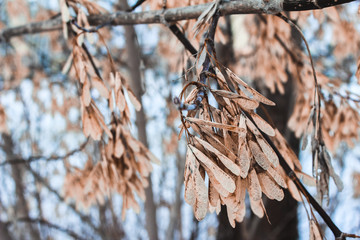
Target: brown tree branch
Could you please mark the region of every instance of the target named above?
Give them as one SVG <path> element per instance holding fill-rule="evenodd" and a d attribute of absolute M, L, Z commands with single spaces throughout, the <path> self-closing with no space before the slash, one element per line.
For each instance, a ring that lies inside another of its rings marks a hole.
<path fill-rule="evenodd" d="M 58 225 L 51 223 L 44 219 L 40 218 L 35 218 L 26 217 L 22 218 L 19 218 L 13 221 L 9 221 L 4 224 L 7 226 L 8 226 L 15 223 L 16 222 L 22 222 L 39 224 L 44 225 L 50 228 L 52 228 L 65 233 L 75 239 L 81 240 L 85 239 L 87 239 L 80 236 L 74 232 L 68 229 L 62 227 Z"/>
<path fill-rule="evenodd" d="M 41 156 L 32 156 L 26 159 L 22 158 L 12 158 L 0 163 L 0 167 L 5 165 L 12 164 L 27 164 L 31 162 L 42 160 L 46 161 L 50 161 L 59 160 L 69 157 L 78 152 L 81 152 L 85 147 L 88 142 L 88 138 L 80 147 L 69 152 L 64 155 L 60 156 L 53 156 L 49 157 Z"/>
<path fill-rule="evenodd" d="M 178 8 L 138 12 L 132 12 L 120 11 L 110 14 L 97 15 L 89 16 L 89 23 L 94 26 L 107 24 L 112 26 L 121 25 L 148 24 L 160 23 L 164 20 L 168 22 L 173 22 L 198 18 L 212 3 L 206 3 L 208 4 L 203 4 Z M 219 5 L 219 15 L 244 14 L 257 14 L 262 13 L 273 14 L 285 11 L 302 11 L 314 9 L 319 9 L 351 2 L 356 0 L 281 0 L 276 4 L 272 1 L 255 0 L 249 1 L 239 1 L 225 2 Z M 0 31 L 0 41 L 8 41 L 10 38 L 26 34 L 32 34 L 49 31 L 60 30 L 62 27 L 61 15 L 49 20 L 27 24 L 21 26 L 4 29 Z"/>

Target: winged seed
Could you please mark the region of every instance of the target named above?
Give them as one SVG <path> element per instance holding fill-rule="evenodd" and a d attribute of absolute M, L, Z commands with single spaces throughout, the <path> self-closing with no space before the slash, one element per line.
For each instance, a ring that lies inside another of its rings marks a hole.
<path fill-rule="evenodd" d="M 249 174 L 248 180 L 248 184 L 249 188 L 248 187 L 250 198 L 254 200 L 252 201 L 257 201 L 261 199 L 262 192 L 261 189 L 258 177 L 257 178 L 257 174 L 255 170 L 256 169 L 252 169 Z"/>
<path fill-rule="evenodd" d="M 128 95 L 130 100 L 136 111 L 139 111 L 141 108 L 141 104 L 137 98 L 135 96 L 133 92 L 129 89 L 127 89 Z"/>
<path fill-rule="evenodd" d="M 197 137 L 195 137 L 196 140 L 201 143 L 202 146 L 209 151 L 215 154 L 224 165 L 226 167 L 233 173 L 237 176 L 241 175 L 240 174 L 240 168 L 231 160 L 215 148 L 213 147 L 207 142 Z"/>
<path fill-rule="evenodd" d="M 262 200 L 260 199 L 261 200 L 256 200 L 256 201 L 252 198 L 250 196 L 250 205 L 251 209 L 255 215 L 259 217 L 260 218 L 262 218 L 264 215 L 264 211 L 262 205 Z"/>
<path fill-rule="evenodd" d="M 199 221 L 203 219 L 206 215 L 208 207 L 208 190 L 198 168 L 196 168 L 194 174 L 194 186 L 196 199 L 194 207 L 194 214 L 197 220 Z"/>
<path fill-rule="evenodd" d="M 262 151 L 258 144 L 255 142 L 251 140 L 248 143 L 253 156 L 254 156 L 254 158 L 259 165 L 261 167 L 265 170 L 266 170 L 270 167 L 270 163 L 265 155 Z"/>
<path fill-rule="evenodd" d="M 259 145 L 263 152 L 274 167 L 277 167 L 279 164 L 279 160 L 275 152 L 271 147 L 262 137 L 263 136 L 256 136 L 257 141 Z"/>
<path fill-rule="evenodd" d="M 236 126 L 229 125 L 213 122 L 200 119 L 188 117 L 184 119 L 188 120 L 187 121 L 199 124 L 199 125 L 215 127 L 215 128 L 219 128 L 224 129 L 235 132 L 243 132 L 244 130 Z"/>
<path fill-rule="evenodd" d="M 222 185 L 224 189 L 231 193 L 233 193 L 234 192 L 236 187 L 235 184 L 234 180 L 221 169 L 211 160 L 203 153 L 192 145 L 189 145 L 190 149 L 191 149 L 198 160 L 205 165 L 207 169 L 211 172 L 218 182 Z"/>
<path fill-rule="evenodd" d="M 250 159 L 250 154 L 246 140 L 246 139 L 240 143 L 239 148 L 238 154 L 239 158 L 240 174 L 240 175 L 242 178 L 246 178 L 247 177 L 250 165 L 251 157 Z"/>
<path fill-rule="evenodd" d="M 263 119 L 258 115 L 252 112 L 250 114 L 252 117 L 255 123 L 258 127 L 261 130 L 265 133 L 270 136 L 275 136 L 275 131 L 271 126 L 270 124 L 269 124 Z"/>
<path fill-rule="evenodd" d="M 284 193 L 282 189 L 280 187 L 268 174 L 264 172 L 259 174 L 258 175 L 259 180 L 262 190 L 266 196 L 270 199 L 274 199 L 278 201 L 281 201 L 284 197 Z"/>

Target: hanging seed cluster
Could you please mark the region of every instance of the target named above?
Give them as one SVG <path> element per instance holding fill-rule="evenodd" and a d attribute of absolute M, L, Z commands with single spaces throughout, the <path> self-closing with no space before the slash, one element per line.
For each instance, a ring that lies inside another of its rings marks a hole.
<path fill-rule="evenodd" d="M 102 149 L 101 154 L 102 161 L 99 161 L 94 167 L 90 159 L 83 170 L 77 170 L 67 175 L 65 181 L 64 186 L 66 198 L 74 198 L 77 203 L 82 203 L 85 208 L 98 201 L 103 203 L 104 197 L 115 191 L 122 195 L 123 199 L 122 215 L 124 219 L 127 208 L 133 208 L 135 212 L 139 212 L 140 208 L 135 198 L 135 192 L 144 202 L 145 198 L 144 190 L 148 185 L 147 178 L 152 170 L 151 162 L 155 163 L 159 163 L 158 159 L 141 143 L 135 139 L 127 129 L 114 118 L 111 129 L 112 137 Z"/>
<path fill-rule="evenodd" d="M 108 59 L 111 67 L 111 71 L 108 78 L 104 80 L 87 50 L 86 50 L 80 32 L 73 42 L 74 43 L 72 56 L 74 68 L 78 82 L 81 106 L 83 129 L 84 135 L 98 141 L 102 140 L 103 144 L 101 147 L 101 160 L 94 163 L 90 157 L 84 169 L 79 169 L 68 166 L 68 172 L 65 179 L 64 190 L 65 198 L 70 198 L 75 199 L 77 205 L 82 204 L 83 207 L 87 208 L 92 204 L 96 202 L 104 202 L 104 197 L 109 195 L 113 192 L 119 193 L 123 198 L 123 205 L 122 214 L 124 219 L 127 209 L 132 208 L 139 213 L 140 208 L 135 196 L 136 193 L 142 200 L 145 200 L 145 193 L 144 189 L 148 186 L 147 178 L 152 170 L 151 162 L 159 163 L 155 156 L 139 141 L 134 138 L 128 129 L 130 122 L 130 112 L 128 103 L 125 97 L 125 92 L 132 104 L 137 111 L 141 109 L 141 105 L 130 88 L 128 83 L 121 73 L 115 70 L 114 62 L 109 52 Z M 97 90 L 102 98 L 106 99 L 112 115 L 111 128 L 105 122 L 105 118 L 98 108 L 95 101 L 92 97 L 91 92 L 94 88 Z M 98 33 L 100 40 L 102 36 Z"/>
<path fill-rule="evenodd" d="M 246 212 L 245 203 L 246 190 L 249 195 L 251 209 L 260 218 L 264 216 L 265 212 L 261 194 L 265 194 L 270 199 L 281 201 L 284 197 L 283 189 L 287 187 L 286 176 L 283 170 L 279 165 L 279 160 L 275 152 L 263 136 L 260 131 L 275 139 L 281 134 L 253 111 L 262 103 L 268 105 L 275 104 L 250 87 L 226 67 L 215 68 L 216 74 L 208 74 L 208 80 L 214 79 L 221 90 L 215 90 L 207 85 L 202 85 L 193 89 L 189 94 L 184 102 L 185 105 L 194 103 L 201 92 L 211 93 L 217 102 L 217 107 L 210 105 L 206 93 L 198 108 L 188 111 L 187 117 L 183 116 L 183 130 L 185 130 L 188 143 L 184 175 L 185 181 L 185 201 L 193 207 L 195 217 L 199 220 L 203 219 L 209 211 L 219 213 L 221 205 L 226 205 L 230 224 L 235 228 L 235 221 L 239 222 L 243 221 Z M 229 85 L 236 90 L 231 92 Z M 282 144 L 282 138 L 277 141 Z M 291 167 L 295 167 L 294 162 Z"/>

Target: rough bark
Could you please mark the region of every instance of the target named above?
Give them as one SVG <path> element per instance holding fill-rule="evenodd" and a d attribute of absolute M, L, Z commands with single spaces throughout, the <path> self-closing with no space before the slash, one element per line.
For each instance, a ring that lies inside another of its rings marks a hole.
<path fill-rule="evenodd" d="M 139 47 L 137 43 L 137 39 L 135 30 L 133 26 L 125 26 L 125 34 L 126 46 L 128 53 L 128 64 L 131 82 L 130 83 L 133 91 L 138 100 L 142 103 L 142 97 L 143 93 L 141 77 L 140 70 L 140 57 L 141 55 Z M 145 189 L 146 199 L 145 204 L 146 223 L 146 227 L 148 234 L 150 240 L 158 240 L 158 231 L 156 217 L 156 207 L 154 201 L 152 186 L 151 175 L 148 179 L 150 185 Z M 138 139 L 146 146 L 148 146 L 147 136 L 146 129 L 146 118 L 143 106 L 141 110 L 136 112 L 136 124 L 138 131 Z M 120 0 L 120 3 L 128 8 L 126 0 Z"/>
<path fill-rule="evenodd" d="M 159 10 L 139 12 L 130 12 L 120 11 L 113 13 L 94 16 L 89 16 L 89 23 L 94 26 L 102 25 L 107 23 L 112 26 L 119 25 L 150 24 L 158 23 L 171 22 L 198 18 L 202 12 L 209 8 L 211 3 L 203 4 L 179 8 L 175 8 L 163 10 Z M 284 11 L 302 11 L 314 9 L 319 9 L 351 2 L 356 0 L 318 0 L 314 1 L 306 0 L 289 0 L 279 1 L 279 3 L 274 6 L 273 1 L 254 0 L 252 1 L 234 1 L 221 3 L 219 7 L 220 11 L 220 15 L 243 14 L 256 14 L 265 13 L 272 14 Z M 27 24 L 25 25 L 11 28 L 7 28 L 0 31 L 0 41 L 8 41 L 10 38 L 26 34 L 33 34 L 48 31 L 58 30 L 62 29 L 61 16 L 56 16 L 49 20 Z"/>

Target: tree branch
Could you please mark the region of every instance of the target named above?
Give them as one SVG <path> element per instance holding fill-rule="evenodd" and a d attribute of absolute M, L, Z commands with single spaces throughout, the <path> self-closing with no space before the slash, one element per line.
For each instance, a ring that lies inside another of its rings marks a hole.
<path fill-rule="evenodd" d="M 28 24 L 16 27 L 6 28 L 0 31 L 0 42 L 4 41 L 8 41 L 13 37 L 20 36 L 26 34 L 34 34 L 38 33 L 51 31 L 60 30 L 62 29 L 62 25 L 61 16 L 58 16 L 58 17 L 51 19 L 39 22 L 30 23 Z"/>
<path fill-rule="evenodd" d="M 20 222 L 35 223 L 43 225 L 45 225 L 50 228 L 52 228 L 65 233 L 75 239 L 82 240 L 87 238 L 80 237 L 79 235 L 72 231 L 68 229 L 62 227 L 58 225 L 51 223 L 44 219 L 40 218 L 35 218 L 25 217 L 23 218 L 19 218 L 13 221 L 9 221 L 5 223 L 8 226 L 15 223 L 16 222 Z"/>
<path fill-rule="evenodd" d="M 131 12 L 119 11 L 111 14 L 95 15 L 89 16 L 89 23 L 94 26 L 108 24 L 113 26 L 120 25 L 149 24 L 162 23 L 164 19 L 168 22 L 173 22 L 198 18 L 212 3 L 206 3 L 208 4 L 203 4 L 178 8 L 174 8 L 162 10 L 158 10 L 138 12 Z M 235 14 L 257 14 L 262 13 L 273 14 L 285 11 L 302 11 L 314 9 L 319 9 L 347 3 L 356 0 L 281 0 L 275 5 L 273 3 L 278 1 L 271 1 L 255 0 L 251 1 L 237 0 L 238 1 L 225 2 L 219 5 L 219 13 L 221 16 Z M 49 31 L 60 30 L 62 27 L 61 15 L 46 21 L 32 23 L 16 27 L 7 28 L 0 31 L 0 41 L 8 41 L 10 38 L 26 34 L 32 34 Z"/>
<path fill-rule="evenodd" d="M 60 156 L 53 156 L 49 157 L 41 156 L 32 156 L 26 159 L 22 158 L 12 158 L 0 163 L 0 167 L 9 164 L 28 164 L 28 163 L 41 160 L 50 161 L 58 160 L 63 159 L 69 157 L 74 154 L 83 150 L 88 142 L 88 138 L 80 147 L 69 152 L 64 155 Z"/>

